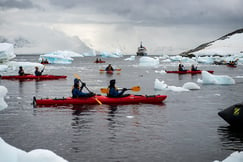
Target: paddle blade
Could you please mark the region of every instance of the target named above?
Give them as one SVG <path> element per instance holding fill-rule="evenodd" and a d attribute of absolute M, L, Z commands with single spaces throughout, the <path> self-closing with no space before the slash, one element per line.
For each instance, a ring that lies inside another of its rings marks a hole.
<path fill-rule="evenodd" d="M 131 90 L 136 92 L 140 91 L 140 86 L 135 86 L 131 88 Z"/>
<path fill-rule="evenodd" d="M 73 74 L 75 78 L 79 79 L 80 81 L 80 76 L 79 75 L 75 73 L 76 74 Z"/>
<path fill-rule="evenodd" d="M 100 89 L 101 93 L 108 93 L 108 89 L 106 88 L 102 88 Z"/>
<path fill-rule="evenodd" d="M 102 104 L 102 102 L 95 97 L 94 98 L 101 106 Z"/>

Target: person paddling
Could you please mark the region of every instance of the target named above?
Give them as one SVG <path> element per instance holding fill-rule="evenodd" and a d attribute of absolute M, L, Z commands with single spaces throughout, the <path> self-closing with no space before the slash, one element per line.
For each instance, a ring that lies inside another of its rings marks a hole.
<path fill-rule="evenodd" d="M 108 87 L 108 91 L 107 96 L 110 97 L 120 97 L 125 93 L 123 92 L 127 91 L 127 88 L 120 89 L 122 90 L 117 89 L 115 85 L 116 81 L 117 80 L 113 79 L 111 80 L 110 81 L 110 85 Z"/>
<path fill-rule="evenodd" d="M 40 72 L 39 69 L 36 65 L 35 70 L 35 75 L 37 76 L 41 76 L 45 68 L 45 65 L 44 67 Z"/>
<path fill-rule="evenodd" d="M 83 88 L 86 87 L 86 84 L 82 82 L 81 88 L 80 85 L 80 80 L 76 78 L 74 80 L 74 84 L 72 90 L 72 98 L 86 97 L 90 97 L 95 96 L 95 93 L 91 92 L 86 93 L 82 92 Z"/>
<path fill-rule="evenodd" d="M 180 63 L 178 67 L 178 71 L 187 71 L 184 67 L 184 65 Z"/>
<path fill-rule="evenodd" d="M 112 67 L 110 63 L 106 68 L 105 70 L 108 71 L 114 71 L 113 67 Z"/>
<path fill-rule="evenodd" d="M 196 67 L 193 63 L 191 66 L 191 71 L 197 71 L 198 70 L 197 67 L 197 65 Z"/>
<path fill-rule="evenodd" d="M 22 66 L 21 67 L 20 65 L 19 70 L 18 72 L 19 76 L 24 76 L 25 74 L 24 70 Z"/>

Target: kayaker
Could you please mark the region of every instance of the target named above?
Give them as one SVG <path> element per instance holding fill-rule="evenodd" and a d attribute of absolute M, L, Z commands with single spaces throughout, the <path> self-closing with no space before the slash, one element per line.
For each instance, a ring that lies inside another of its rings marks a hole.
<path fill-rule="evenodd" d="M 18 72 L 19 76 L 24 76 L 25 74 L 24 70 L 22 66 L 21 67 L 20 65 L 19 70 Z"/>
<path fill-rule="evenodd" d="M 193 63 L 191 66 L 191 71 L 197 71 L 197 66 L 193 66 L 195 65 Z"/>
<path fill-rule="evenodd" d="M 110 63 L 106 68 L 105 70 L 108 71 L 114 71 L 113 67 L 112 67 Z"/>
<path fill-rule="evenodd" d="M 124 93 L 124 92 L 128 90 L 126 88 L 120 89 L 122 90 L 117 89 L 115 85 L 116 81 L 115 79 L 112 80 L 110 80 L 110 85 L 108 87 L 108 92 L 107 96 L 110 97 L 121 97 Z"/>
<path fill-rule="evenodd" d="M 178 71 L 187 71 L 184 67 L 184 65 L 180 63 L 178 67 Z"/>
<path fill-rule="evenodd" d="M 72 98 L 86 97 L 90 97 L 95 96 L 95 93 L 91 92 L 86 93 L 82 92 L 83 88 L 86 87 L 86 84 L 82 82 L 81 88 L 80 85 L 80 80 L 76 78 L 74 79 L 74 83 L 72 91 Z"/>
<path fill-rule="evenodd" d="M 41 76 L 44 70 L 45 66 L 44 67 L 40 72 L 39 69 L 36 65 L 35 70 L 35 75 L 37 76 Z"/>

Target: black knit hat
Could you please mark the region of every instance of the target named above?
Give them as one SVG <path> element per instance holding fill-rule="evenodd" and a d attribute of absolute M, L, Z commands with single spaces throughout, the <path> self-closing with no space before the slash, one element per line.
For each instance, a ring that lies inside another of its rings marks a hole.
<path fill-rule="evenodd" d="M 114 79 L 110 80 L 110 85 L 114 85 L 116 81 L 117 80 Z"/>

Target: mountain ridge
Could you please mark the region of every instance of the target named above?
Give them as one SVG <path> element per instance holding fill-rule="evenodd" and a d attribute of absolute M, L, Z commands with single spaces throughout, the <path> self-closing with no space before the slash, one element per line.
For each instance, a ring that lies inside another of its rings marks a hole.
<path fill-rule="evenodd" d="M 221 40 L 222 41 L 227 39 L 236 34 L 240 34 L 241 32 L 243 35 L 243 28 L 239 29 L 238 29 L 221 37 L 215 40 L 205 43 L 204 43 L 193 49 L 191 49 L 187 51 L 180 53 L 179 55 L 186 57 L 193 57 L 196 55 L 193 53 L 201 51 L 207 48 L 208 47 L 212 46 L 213 44 L 214 43 Z M 242 51 L 239 52 L 242 53 Z M 213 54 L 216 55 L 218 54 Z"/>

